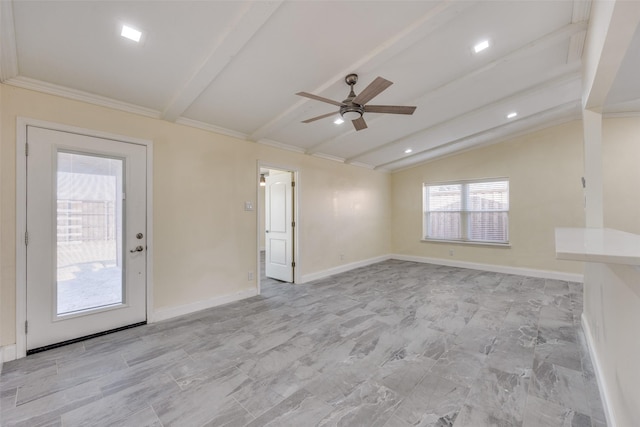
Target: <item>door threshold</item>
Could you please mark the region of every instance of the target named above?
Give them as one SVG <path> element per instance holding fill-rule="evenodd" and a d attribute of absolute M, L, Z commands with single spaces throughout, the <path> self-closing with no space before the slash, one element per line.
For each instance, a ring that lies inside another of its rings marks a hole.
<path fill-rule="evenodd" d="M 72 344 L 83 341 L 102 336 L 125 330 L 140 326 L 148 324 L 146 321 L 141 322 L 113 329 L 108 330 L 85 336 L 64 341 L 57 343 L 44 346 L 28 350 L 27 350 L 26 354 L 27 356 L 38 353 L 53 349 Z"/>

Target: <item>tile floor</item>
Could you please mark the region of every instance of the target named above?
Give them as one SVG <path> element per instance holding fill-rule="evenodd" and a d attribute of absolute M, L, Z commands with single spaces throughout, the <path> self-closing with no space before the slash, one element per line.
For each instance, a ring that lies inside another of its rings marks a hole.
<path fill-rule="evenodd" d="M 391 260 L 303 285 L 264 280 L 260 296 L 171 320 L 116 333 L 6 363 L 0 378 L 1 426 L 339 426 L 528 426 L 606 426 L 602 406 L 580 324 L 582 289 L 581 284 Z"/>

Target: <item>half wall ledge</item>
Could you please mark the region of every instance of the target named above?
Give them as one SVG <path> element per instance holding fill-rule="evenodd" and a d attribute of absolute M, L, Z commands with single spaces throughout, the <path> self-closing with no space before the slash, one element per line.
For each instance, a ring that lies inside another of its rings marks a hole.
<path fill-rule="evenodd" d="M 555 228 L 555 237 L 556 259 L 600 263 L 630 265 L 640 267 L 640 235 L 624 232 L 619 230 L 604 228 Z"/>

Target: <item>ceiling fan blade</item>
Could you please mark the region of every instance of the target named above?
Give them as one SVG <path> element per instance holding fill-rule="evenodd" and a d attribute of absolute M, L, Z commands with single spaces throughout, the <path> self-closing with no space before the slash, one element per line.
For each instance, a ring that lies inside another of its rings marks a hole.
<path fill-rule="evenodd" d="M 342 106 L 342 103 L 326 98 L 305 92 L 297 92 L 296 95 L 305 97 L 323 102 L 338 106 Z"/>
<path fill-rule="evenodd" d="M 337 116 L 338 113 L 335 111 L 333 112 L 318 116 L 302 121 L 302 123 L 309 123 L 318 120 L 328 117 L 333 116 Z"/>
<path fill-rule="evenodd" d="M 382 105 L 366 105 L 364 112 L 377 113 L 400 114 L 405 114 L 409 115 L 413 114 L 417 107 L 415 106 L 404 106 Z"/>
<path fill-rule="evenodd" d="M 393 83 L 381 77 L 377 77 L 374 81 L 367 86 L 362 92 L 353 99 L 353 102 L 357 104 L 364 105 L 369 101 L 393 84 Z"/>
<path fill-rule="evenodd" d="M 360 118 L 353 120 L 352 121 L 353 124 L 356 131 L 359 131 L 367 128 L 368 127 L 363 117 L 360 117 Z"/>

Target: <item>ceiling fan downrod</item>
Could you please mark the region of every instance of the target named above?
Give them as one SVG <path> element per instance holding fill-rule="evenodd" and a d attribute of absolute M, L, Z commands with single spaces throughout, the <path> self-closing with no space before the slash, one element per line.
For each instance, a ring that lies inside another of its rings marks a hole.
<path fill-rule="evenodd" d="M 354 86 L 357 82 L 358 78 L 357 74 L 352 73 L 347 75 L 345 79 L 346 84 L 350 86 L 350 92 L 347 98 L 343 101 L 343 105 L 340 107 L 339 112 L 341 116 L 344 120 L 350 120 L 352 121 L 361 118 L 364 113 L 364 108 L 362 105 L 354 103 L 353 100 L 356 96 L 354 90 Z"/>

